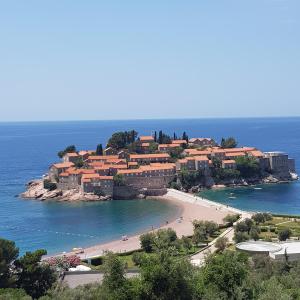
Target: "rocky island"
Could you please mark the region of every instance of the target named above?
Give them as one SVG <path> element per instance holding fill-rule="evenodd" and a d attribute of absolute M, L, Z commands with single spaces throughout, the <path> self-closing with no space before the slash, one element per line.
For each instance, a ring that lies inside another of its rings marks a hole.
<path fill-rule="evenodd" d="M 76 147 L 72 145 L 57 153 L 62 162 L 55 163 L 50 166 L 48 174 L 41 179 L 33 180 L 27 184 L 27 189 L 20 197 L 43 200 L 52 199 L 60 201 L 95 201 L 113 199 L 130 199 L 164 195 L 169 187 L 188 192 L 198 192 L 205 188 L 255 184 L 284 182 L 298 179 L 295 169 L 295 161 L 286 154 L 281 152 L 264 152 L 254 147 L 244 146 L 238 147 L 235 138 L 223 138 L 219 144 L 213 138 L 189 138 L 185 132 L 178 138 L 174 132 L 173 138 L 161 131 L 148 136 L 139 136 L 135 130 L 114 133 L 109 140 L 105 149 L 99 144 L 95 150 L 85 150 L 77 151 Z"/>

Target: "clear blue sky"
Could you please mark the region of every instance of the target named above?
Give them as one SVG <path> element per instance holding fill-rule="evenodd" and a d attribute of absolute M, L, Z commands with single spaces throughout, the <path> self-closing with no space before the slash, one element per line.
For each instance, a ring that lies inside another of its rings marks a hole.
<path fill-rule="evenodd" d="M 221 117 L 264 116 L 279 116 L 300 115 L 300 0 L 190 0 L 185 1 L 169 0 L 133 1 L 129 0 L 85 1 L 45 0 L 9 1 L 0 2 L 0 121 L 33 120 L 80 120 L 111 119 Z"/>

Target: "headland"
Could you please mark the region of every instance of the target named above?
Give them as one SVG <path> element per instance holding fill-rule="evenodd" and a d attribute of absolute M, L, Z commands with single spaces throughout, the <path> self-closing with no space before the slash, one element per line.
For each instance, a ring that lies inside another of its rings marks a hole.
<path fill-rule="evenodd" d="M 255 147 L 247 146 L 237 147 L 237 141 L 232 137 L 224 138 L 218 143 L 212 138 L 189 138 L 185 132 L 179 137 L 174 133 L 173 138 L 161 131 L 148 136 L 139 136 L 135 130 L 114 133 L 108 141 L 107 145 L 104 150 L 101 143 L 93 150 L 82 150 L 78 151 L 74 145 L 68 146 L 57 154 L 62 160 L 50 166 L 48 174 L 41 179 L 32 181 L 27 184 L 27 191 L 20 195 L 24 198 L 31 198 L 43 200 L 52 199 L 63 201 L 96 201 L 101 200 L 143 198 L 149 196 L 161 196 L 167 194 L 167 187 L 187 192 L 195 193 L 207 188 L 216 188 L 222 186 L 235 186 L 292 181 L 298 178 L 295 172 L 295 161 L 286 154 L 278 151 L 270 152 L 263 152 Z"/>

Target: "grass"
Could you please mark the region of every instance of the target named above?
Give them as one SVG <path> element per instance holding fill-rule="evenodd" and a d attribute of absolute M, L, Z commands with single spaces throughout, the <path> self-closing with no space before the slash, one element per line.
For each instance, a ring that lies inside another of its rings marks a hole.
<path fill-rule="evenodd" d="M 266 240 L 270 240 L 273 238 L 277 238 L 278 236 L 278 232 L 282 230 L 289 229 L 292 231 L 292 237 L 299 237 L 300 239 L 300 219 L 296 219 L 292 217 L 274 216 L 272 220 L 261 223 L 259 225 L 260 228 L 264 227 L 268 227 L 268 231 L 266 232 L 261 232 L 259 236 L 261 237 L 259 238 Z M 271 232 L 270 229 L 271 227 L 275 228 L 275 232 Z"/>

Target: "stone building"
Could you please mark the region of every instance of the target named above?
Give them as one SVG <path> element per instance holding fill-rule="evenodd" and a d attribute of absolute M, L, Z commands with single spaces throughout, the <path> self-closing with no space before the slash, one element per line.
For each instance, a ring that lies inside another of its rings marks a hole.
<path fill-rule="evenodd" d="M 49 173 L 49 177 L 52 182 L 57 182 L 58 180 L 58 176 L 62 173 L 63 173 L 69 168 L 74 166 L 74 163 L 70 162 L 64 162 L 62 163 L 57 163 L 50 166 Z"/>
<path fill-rule="evenodd" d="M 169 162 L 170 160 L 170 155 L 167 153 L 159 153 L 155 154 L 130 154 L 129 159 L 132 162 L 136 162 L 142 164 L 148 164 L 158 162 Z"/>

